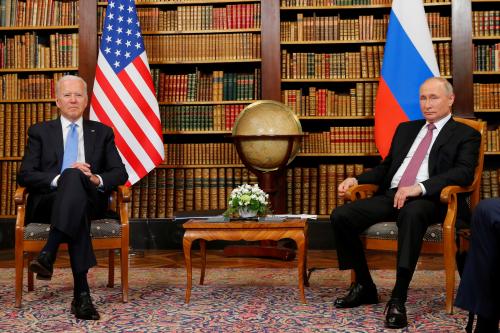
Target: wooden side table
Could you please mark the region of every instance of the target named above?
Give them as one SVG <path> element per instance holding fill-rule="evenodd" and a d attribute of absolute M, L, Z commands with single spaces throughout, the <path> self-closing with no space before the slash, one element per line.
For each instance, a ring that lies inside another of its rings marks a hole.
<path fill-rule="evenodd" d="M 303 303 L 306 303 L 304 291 L 304 284 L 308 285 L 306 273 L 307 255 L 307 219 L 296 219 L 272 222 L 241 221 L 221 222 L 208 222 L 205 220 L 198 220 L 192 219 L 182 225 L 186 230 L 183 239 L 183 246 L 187 275 L 187 282 L 185 302 L 189 304 L 192 285 L 192 266 L 191 249 L 193 241 L 200 240 L 201 268 L 200 284 L 203 285 L 204 281 L 206 264 L 206 241 L 217 240 L 224 240 L 235 241 L 242 240 L 249 241 L 272 240 L 277 241 L 281 239 L 288 238 L 294 240 L 297 245 L 298 269 L 298 280 L 300 296 Z"/>

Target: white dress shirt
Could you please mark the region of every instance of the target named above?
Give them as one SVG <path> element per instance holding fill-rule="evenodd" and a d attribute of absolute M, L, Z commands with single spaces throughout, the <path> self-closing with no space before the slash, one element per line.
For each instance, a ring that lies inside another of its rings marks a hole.
<path fill-rule="evenodd" d="M 429 158 L 429 154 L 435 141 L 441 130 L 449 119 L 451 118 L 451 114 L 434 123 L 435 127 L 436 127 L 433 131 L 432 141 L 421 165 L 419 169 L 416 177 L 416 181 L 420 186 L 422 190 L 422 195 L 425 195 L 426 191 L 424 186 L 421 183 L 429 178 L 428 162 Z M 422 140 L 427 132 L 427 126 L 428 122 L 421 128 L 421 129 L 414 141 L 407 155 L 403 161 L 401 165 L 393 177 L 391 183 L 391 188 L 397 188 L 401 178 L 416 150 Z"/>
<path fill-rule="evenodd" d="M 83 119 L 81 116 L 77 121 L 73 122 L 77 125 L 76 129 L 78 134 L 78 147 L 77 162 L 85 162 L 84 138 L 83 133 Z M 63 148 L 66 144 L 66 139 L 72 122 L 61 115 L 60 119 L 62 127 L 63 135 Z M 60 175 L 57 175 L 51 183 L 51 187 L 55 188 L 59 179 Z M 96 175 L 99 179 L 100 183 L 98 187 L 101 188 L 103 185 L 103 181 L 100 175 Z"/>

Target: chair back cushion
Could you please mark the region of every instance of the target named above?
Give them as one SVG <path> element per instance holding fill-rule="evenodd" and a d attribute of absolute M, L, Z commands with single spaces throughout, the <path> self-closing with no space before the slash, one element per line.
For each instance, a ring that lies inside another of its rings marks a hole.
<path fill-rule="evenodd" d="M 398 230 L 396 222 L 381 222 L 373 225 L 365 230 L 361 235 L 368 238 L 384 240 L 397 240 Z M 424 241 L 429 242 L 441 242 L 443 238 L 442 231 L 442 224 L 433 224 L 428 227 L 425 235 L 424 236 Z"/>
<path fill-rule="evenodd" d="M 98 220 L 93 220 L 91 223 L 91 234 L 92 238 L 121 238 L 121 225 L 119 220 L 113 219 L 100 219 Z M 24 240 L 47 240 L 50 229 L 50 225 L 43 223 L 30 223 L 24 227 Z"/>

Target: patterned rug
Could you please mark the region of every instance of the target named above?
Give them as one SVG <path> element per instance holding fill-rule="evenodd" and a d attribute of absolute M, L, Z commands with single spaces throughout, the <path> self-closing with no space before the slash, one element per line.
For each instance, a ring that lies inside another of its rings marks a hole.
<path fill-rule="evenodd" d="M 102 268 L 93 269 L 88 275 L 94 302 L 101 315 L 101 320 L 96 322 L 76 320 L 69 311 L 72 294 L 72 283 L 71 272 L 67 269 L 56 269 L 52 282 L 35 281 L 35 292 L 24 291 L 22 309 L 14 308 L 14 269 L 0 269 L 0 332 L 232 332 L 460 332 L 465 325 L 466 313 L 458 308 L 452 316 L 444 313 L 444 274 L 440 271 L 419 271 L 415 274 L 409 295 L 407 307 L 410 324 L 408 328 L 401 330 L 388 330 L 383 327 L 383 311 L 394 281 L 394 272 L 385 270 L 374 271 L 373 275 L 381 298 L 381 303 L 342 311 L 333 307 L 333 300 L 344 293 L 349 281 L 349 273 L 331 269 L 320 270 L 313 273 L 310 281 L 311 287 L 306 288 L 307 305 L 299 302 L 296 270 L 264 268 L 253 269 L 212 269 L 208 267 L 204 286 L 198 285 L 199 269 L 194 269 L 194 278 L 190 304 L 184 304 L 186 276 L 185 269 L 131 269 L 129 303 L 121 303 L 119 284 L 113 289 L 106 288 L 107 271 Z"/>

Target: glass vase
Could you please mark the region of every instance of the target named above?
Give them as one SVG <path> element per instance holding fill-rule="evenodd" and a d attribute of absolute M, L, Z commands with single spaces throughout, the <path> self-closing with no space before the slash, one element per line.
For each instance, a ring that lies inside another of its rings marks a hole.
<path fill-rule="evenodd" d="M 238 209 L 239 215 L 242 218 L 249 218 L 256 217 L 257 215 L 257 211 L 253 210 L 249 207 L 242 207 Z"/>

